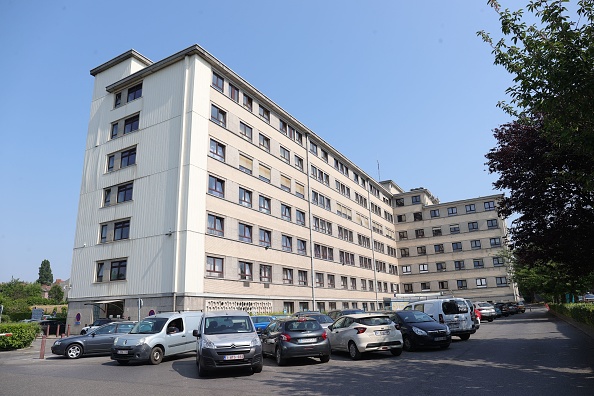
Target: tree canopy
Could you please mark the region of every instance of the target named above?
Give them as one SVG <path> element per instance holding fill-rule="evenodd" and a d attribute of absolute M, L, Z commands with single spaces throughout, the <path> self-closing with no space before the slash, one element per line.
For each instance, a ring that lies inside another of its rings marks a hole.
<path fill-rule="evenodd" d="M 44 259 L 41 264 L 39 268 L 39 277 L 37 281 L 39 283 L 43 285 L 51 285 L 53 282 L 53 276 L 50 263 L 47 259 Z"/>

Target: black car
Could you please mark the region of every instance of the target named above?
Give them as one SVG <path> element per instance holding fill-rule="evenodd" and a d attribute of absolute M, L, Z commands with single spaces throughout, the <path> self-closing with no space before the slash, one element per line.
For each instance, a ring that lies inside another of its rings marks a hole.
<path fill-rule="evenodd" d="M 304 317 L 308 317 L 316 319 L 320 324 L 323 328 L 327 328 L 328 326 L 334 322 L 334 320 L 327 315 L 317 312 L 308 312 L 304 313 L 296 314 L 295 316 L 299 317 L 303 316 Z"/>
<path fill-rule="evenodd" d="M 318 357 L 323 364 L 330 360 L 330 345 L 328 340 L 326 331 L 316 319 L 303 316 L 299 317 L 292 317 L 275 320 L 268 325 L 260 335 L 263 355 L 274 356 L 279 367 L 286 364 L 287 359 L 301 357 Z"/>
<path fill-rule="evenodd" d="M 115 337 L 120 334 L 129 333 L 134 326 L 136 322 L 128 321 L 121 321 L 107 324 L 95 329 L 91 330 L 87 334 L 68 337 L 59 339 L 55 341 L 51 348 L 53 354 L 65 356 L 71 359 L 76 359 L 84 355 L 110 354 L 111 348 L 113 344 Z"/>
<path fill-rule="evenodd" d="M 510 314 L 509 308 L 506 303 L 496 303 L 493 305 L 501 311 L 501 316 L 508 317 Z"/>
<path fill-rule="evenodd" d="M 327 315 L 331 317 L 334 321 L 340 317 L 344 315 L 357 314 L 361 313 L 365 313 L 365 311 L 360 309 L 343 309 L 341 310 L 333 310 L 327 313 Z"/>
<path fill-rule="evenodd" d="M 50 320 L 43 320 L 38 322 L 41 328 L 41 332 L 46 335 L 54 335 L 58 336 L 58 335 L 66 333 L 66 319 L 52 319 Z"/>
<path fill-rule="evenodd" d="M 420 347 L 438 347 L 442 349 L 448 348 L 451 343 L 451 334 L 448 326 L 438 322 L 425 313 L 417 310 L 405 310 L 401 311 L 397 311 L 390 317 L 400 328 L 403 338 L 403 348 L 409 352 Z"/>

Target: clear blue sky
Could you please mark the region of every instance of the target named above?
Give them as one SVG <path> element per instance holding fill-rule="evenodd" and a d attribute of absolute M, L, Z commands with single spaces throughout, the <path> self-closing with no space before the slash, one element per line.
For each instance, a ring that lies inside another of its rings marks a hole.
<path fill-rule="evenodd" d="M 494 66 L 490 47 L 475 35 L 481 28 L 499 37 L 498 15 L 483 0 L 461 1 L 307 1 L 64 1 L 1 0 L 0 5 L 0 65 L 2 133 L 0 148 L 0 177 L 3 193 L 0 208 L 0 283 L 15 278 L 35 282 L 42 259 L 50 260 L 54 278 L 69 279 L 93 80 L 89 70 L 132 48 L 156 62 L 193 44 L 199 44 L 356 163 L 362 169 L 377 180 L 379 160 L 381 180 L 392 179 L 406 190 L 423 186 L 444 202 L 494 194 L 492 184 L 497 176 L 487 174 L 484 155 L 496 144 L 491 130 L 509 119 L 495 104 L 505 98 L 505 89 L 511 85 L 511 78 L 502 67 Z"/>

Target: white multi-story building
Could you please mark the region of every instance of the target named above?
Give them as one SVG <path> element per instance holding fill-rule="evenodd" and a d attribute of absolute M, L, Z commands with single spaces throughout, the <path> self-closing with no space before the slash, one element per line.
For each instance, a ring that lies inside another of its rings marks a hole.
<path fill-rule="evenodd" d="M 143 316 L 155 311 L 198 309 L 237 308 L 257 312 L 269 312 L 350 308 L 377 309 L 395 293 L 425 291 L 463 292 L 474 298 L 513 299 L 512 287 L 507 282 L 505 265 L 488 265 L 486 258 L 500 256 L 506 224 L 493 211 L 477 210 L 456 220 L 462 228 L 474 221 L 479 225 L 476 234 L 461 231 L 458 238 L 446 229 L 453 220 L 444 214 L 452 206 L 462 211 L 466 203 L 479 206 L 488 201 L 496 205 L 498 195 L 440 205 L 427 190 L 405 192 L 393 182 L 377 182 L 321 138 L 199 46 L 195 45 L 156 63 L 131 50 L 90 71 L 95 79 L 86 149 L 74 249 L 69 300 L 69 323 L 82 325 L 99 316 Z M 423 228 L 426 235 L 439 225 L 443 234 L 427 238 L 425 249 L 432 254 L 433 245 L 444 244 L 443 259 L 431 254 L 402 256 L 403 249 L 417 249 L 422 245 L 397 236 Z M 462 243 L 461 259 L 471 267 L 471 258 L 483 258 L 483 264 L 462 272 L 453 270 L 460 251 L 449 252 L 452 243 Z M 446 272 L 423 266 L 425 261 L 445 263 Z M 455 287 L 454 280 L 467 279 L 467 288 Z M 469 246 L 480 234 L 480 251 Z M 500 244 L 488 246 L 490 238 L 499 238 Z M 444 211 L 443 215 L 432 219 L 433 210 Z M 413 221 L 418 211 L 423 215 L 421 223 Z M 399 216 L 406 216 L 408 221 L 398 221 Z"/>

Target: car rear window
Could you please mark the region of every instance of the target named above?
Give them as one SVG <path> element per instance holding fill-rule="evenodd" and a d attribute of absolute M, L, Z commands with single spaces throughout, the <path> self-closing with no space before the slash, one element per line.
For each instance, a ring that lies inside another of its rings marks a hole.
<path fill-rule="evenodd" d="M 442 303 L 442 306 L 444 314 L 449 315 L 455 314 L 466 313 L 468 312 L 468 307 L 465 302 L 461 301 L 446 301 Z"/>
<path fill-rule="evenodd" d="M 321 328 L 320 324 L 316 320 L 312 320 L 302 321 L 297 320 L 293 321 L 287 321 L 285 324 L 285 331 L 307 331 L 320 330 Z"/>
<path fill-rule="evenodd" d="M 375 317 L 370 317 L 355 319 L 355 322 L 368 326 L 387 325 L 391 324 L 392 322 L 390 318 L 386 316 L 373 316 Z"/>

